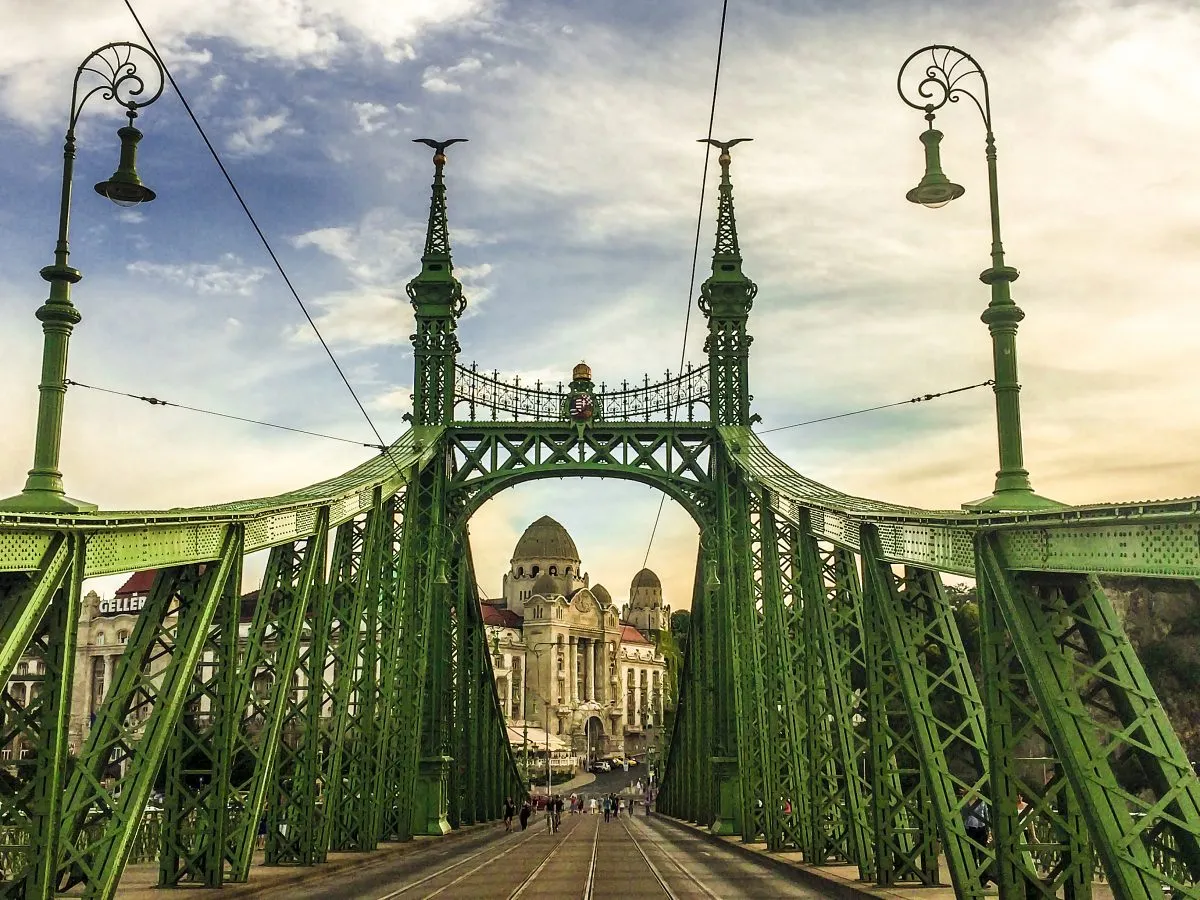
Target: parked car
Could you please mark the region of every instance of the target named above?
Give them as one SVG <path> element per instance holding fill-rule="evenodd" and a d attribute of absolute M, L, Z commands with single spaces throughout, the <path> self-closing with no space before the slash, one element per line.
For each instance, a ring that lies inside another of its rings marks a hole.
<path fill-rule="evenodd" d="M 594 774 L 610 772 L 612 767 L 609 762 L 603 760 L 599 760 L 592 763 L 590 770 Z"/>

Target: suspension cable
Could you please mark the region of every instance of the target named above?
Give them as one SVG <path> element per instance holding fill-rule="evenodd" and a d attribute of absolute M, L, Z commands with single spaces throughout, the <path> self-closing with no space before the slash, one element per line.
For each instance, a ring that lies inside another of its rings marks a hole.
<path fill-rule="evenodd" d="M 763 430 L 755 433 L 761 435 L 834 420 L 895 407 L 919 403 L 995 384 L 994 380 L 990 379 L 982 382 L 940 392 L 921 395 L 904 400 L 827 416 Z"/>
<path fill-rule="evenodd" d="M 172 407 L 188 411 L 261 426 L 352 444 L 377 450 L 382 453 L 388 450 L 386 445 L 359 441 L 346 438 L 217 411 L 205 409 L 149 396 L 139 395 L 84 383 L 71 379 L 64 379 L 64 384 L 137 400 L 142 401 L 153 406 Z"/>
<path fill-rule="evenodd" d="M 131 0 L 124 0 L 126 6 L 145 40 L 163 68 L 164 73 L 207 148 L 292 296 L 366 421 L 378 440 L 378 444 L 396 467 L 398 472 L 403 473 L 384 441 L 379 431 L 311 315 L 265 234 L 261 228 L 232 177 L 165 62 L 162 56 L 133 7 Z"/>
<path fill-rule="evenodd" d="M 679 367 L 678 371 L 682 374 L 686 351 L 698 259 L 710 157 L 712 146 L 706 142 L 699 198 L 699 206 L 695 229 L 694 244 L 686 306 Z M 723 0 L 720 22 L 709 117 L 706 138 L 711 141 L 714 125 L 728 6 L 728 0 Z M 660 499 L 643 562 L 643 569 L 647 566 L 649 557 L 666 499 L 666 494 L 660 494 Z M 668 402 L 666 419 L 671 420 L 673 410 Z"/>

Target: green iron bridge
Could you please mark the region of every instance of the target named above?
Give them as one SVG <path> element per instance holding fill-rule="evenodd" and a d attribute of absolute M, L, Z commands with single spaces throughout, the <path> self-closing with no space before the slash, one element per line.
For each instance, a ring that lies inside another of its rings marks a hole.
<path fill-rule="evenodd" d="M 698 303 L 707 321 L 706 364 L 653 383 L 598 388 L 582 365 L 568 386 L 522 385 L 459 363 L 456 326 L 466 304 L 452 268 L 444 175 L 446 143 L 433 142 L 435 171 L 421 271 L 407 286 L 416 317 L 413 427 L 361 467 L 287 494 L 195 509 L 105 512 L 66 497 L 58 461 L 68 335 L 79 318 L 68 293 L 80 274 L 66 265 L 66 211 L 42 320 L 46 337 L 37 448 L 25 492 L 0 504 L 0 684 L 8 684 L 20 660 L 34 660 L 40 689 L 23 702 L 3 692 L 0 741 L 36 749 L 0 763 L 0 826 L 10 837 L 0 896 L 113 898 L 157 778 L 166 782 L 158 857 L 161 886 L 215 886 L 248 880 L 261 822 L 267 865 L 317 866 L 332 851 L 357 851 L 498 818 L 504 796 L 524 794 L 494 686 L 472 562 L 468 521 L 486 499 L 529 480 L 562 476 L 617 477 L 655 486 L 688 510 L 700 533 L 689 636 L 657 811 L 779 850 L 799 850 L 809 865 L 849 864 L 877 885 L 937 883 L 941 860 L 959 898 L 982 897 L 985 871 L 1007 897 L 1088 898 L 1098 877 L 1127 900 L 1200 896 L 1200 784 L 1098 578 L 1107 574 L 1200 579 L 1200 499 L 1066 507 L 1033 494 L 1021 457 L 1013 302 L 993 203 L 992 301 L 983 317 L 992 335 L 1001 466 L 994 495 L 960 510 L 923 510 L 849 496 L 804 477 L 774 455 L 752 430 L 748 324 L 756 287 L 742 270 L 730 178 L 732 141 L 721 144 L 715 255 Z M 82 747 L 72 756 L 67 741 L 83 580 L 147 568 L 157 576 Z M 926 113 L 927 175 L 909 199 L 937 204 L 962 192 L 941 173 L 932 115 L 957 90 L 950 50 L 935 46 L 922 86 L 941 84 L 943 94 L 911 104 Z M 981 606 L 982 676 L 971 670 L 942 580 L 943 574 L 975 578 Z M 243 559 L 262 550 L 270 553 L 247 635 L 238 634 Z M 966 833 L 963 810 L 981 798 L 990 806 L 993 840 L 983 847 Z M 128 153 L 109 190 L 135 191 L 134 137 L 122 129 Z M 1020 757 L 1031 743 L 1047 749 L 1034 779 Z M 989 172 L 995 184 L 995 149 L 984 81 Z M 1128 791 L 1119 774 L 1132 764 L 1149 787 Z"/>

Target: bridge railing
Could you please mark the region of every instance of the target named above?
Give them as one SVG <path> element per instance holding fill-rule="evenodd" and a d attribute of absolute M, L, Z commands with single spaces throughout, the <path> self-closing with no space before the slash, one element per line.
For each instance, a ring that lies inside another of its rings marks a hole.
<path fill-rule="evenodd" d="M 480 371 L 476 363 L 469 366 L 456 365 L 455 402 L 456 419 L 463 421 L 554 421 L 567 419 L 570 392 L 565 382 L 522 381 L 522 376 L 502 377 L 498 370 Z M 666 372 L 662 381 L 652 382 L 647 374 L 640 383 L 625 381 L 611 388 L 602 381 L 594 395 L 594 421 L 630 422 L 674 421 L 689 422 L 706 421 L 709 416 L 709 392 L 708 365 L 694 366 L 689 362 L 677 376 Z"/>

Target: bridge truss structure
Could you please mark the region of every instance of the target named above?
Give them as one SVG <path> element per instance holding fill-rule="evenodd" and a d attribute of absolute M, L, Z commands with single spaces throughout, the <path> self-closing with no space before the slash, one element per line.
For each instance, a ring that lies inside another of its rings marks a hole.
<path fill-rule="evenodd" d="M 1121 899 L 1147 900 L 1200 893 L 1200 784 L 1097 577 L 1111 574 L 1200 579 L 1200 500 L 1007 511 L 921 510 L 849 496 L 803 477 L 771 453 L 751 428 L 747 325 L 756 289 L 741 269 L 727 144 L 722 149 L 716 249 L 699 304 L 707 320 L 706 363 L 658 381 L 597 387 L 581 363 L 567 385 L 524 384 L 458 362 L 456 327 L 466 303 L 452 269 L 444 176 L 445 145 L 435 145 L 435 174 L 421 271 L 407 287 L 416 315 L 413 427 L 377 457 L 340 476 L 285 495 L 196 509 L 68 513 L 0 512 L 0 684 L 8 684 L 20 660 L 35 659 L 41 690 L 21 703 L 9 688 L 0 697 L 0 746 L 18 738 L 36 753 L 0 762 L 0 826 L 24 837 L 0 879 L 0 896 L 113 898 L 157 777 L 166 783 L 159 884 L 210 886 L 247 880 L 260 830 L 268 865 L 318 865 L 330 851 L 358 850 L 499 817 L 503 798 L 525 793 L 505 732 L 471 559 L 468 519 L 485 500 L 514 485 L 549 476 L 629 478 L 665 492 L 693 516 L 700 534 L 689 636 L 657 811 L 779 850 L 799 850 L 809 865 L 849 864 L 878 885 L 938 883 L 941 856 L 959 898 L 981 898 L 985 872 L 1010 896 L 1088 898 L 1098 872 Z M 78 754 L 66 745 L 83 579 L 154 568 L 154 585 Z M 983 666 L 972 670 L 942 575 L 977 579 Z M 270 555 L 246 633 L 239 628 L 243 560 L 258 550 Z M 963 811 L 981 799 L 988 804 L 994 840 L 983 846 L 966 832 Z M 1132 766 L 1148 787 L 1133 792 L 1124 779 Z M 1031 746 L 1039 749 L 1036 779 L 1028 766 Z"/>

